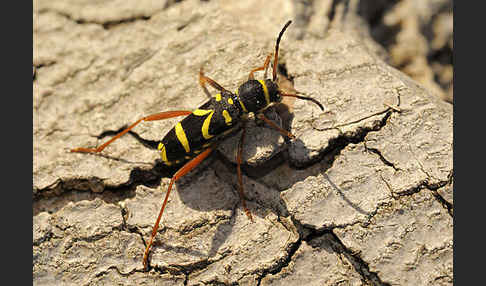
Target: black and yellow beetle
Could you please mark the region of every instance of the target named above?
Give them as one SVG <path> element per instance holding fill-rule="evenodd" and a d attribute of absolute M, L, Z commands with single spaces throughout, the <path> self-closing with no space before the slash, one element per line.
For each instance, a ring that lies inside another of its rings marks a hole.
<path fill-rule="evenodd" d="M 239 186 L 239 192 L 243 208 L 249 219 L 253 221 L 250 211 L 246 207 L 243 190 L 241 167 L 242 151 L 245 133 L 245 126 L 244 121 L 249 113 L 254 113 L 256 117 L 262 120 L 267 124 L 289 138 L 295 138 L 292 134 L 278 126 L 263 115 L 263 111 L 272 104 L 281 102 L 282 98 L 286 96 L 313 101 L 323 110 L 323 106 L 315 99 L 294 94 L 284 93 L 277 84 L 277 75 L 279 43 L 284 32 L 292 21 L 288 21 L 280 32 L 277 39 L 273 64 L 273 79 L 255 80 L 253 74 L 257 71 L 267 70 L 270 63 L 271 54 L 267 56 L 263 66 L 254 69 L 250 72 L 248 80 L 240 86 L 235 93 L 230 92 L 213 80 L 205 76 L 201 68 L 199 75 L 199 83 L 207 94 L 206 83 L 220 92 L 194 111 L 179 110 L 158 113 L 141 118 L 105 143 L 96 148 L 75 148 L 70 152 L 91 153 L 100 152 L 111 143 L 129 131 L 142 121 L 155 121 L 180 116 L 186 116 L 171 129 L 160 142 L 158 146 L 163 164 L 181 166 L 172 177 L 164 200 L 157 219 L 153 227 L 150 240 L 145 249 L 143 260 L 143 266 L 147 268 L 148 255 L 155 236 L 170 193 L 174 182 L 196 167 L 210 154 L 225 135 L 239 129 L 243 130 L 238 146 L 237 157 L 237 171 Z"/>

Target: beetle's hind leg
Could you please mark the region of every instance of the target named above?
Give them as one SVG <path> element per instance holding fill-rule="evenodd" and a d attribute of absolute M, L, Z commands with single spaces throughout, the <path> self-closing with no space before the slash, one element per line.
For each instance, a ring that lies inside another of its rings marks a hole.
<path fill-rule="evenodd" d="M 141 118 L 127 128 L 122 131 L 103 144 L 95 148 L 85 148 L 81 147 L 69 150 L 71 152 L 84 153 L 99 153 L 110 144 L 122 136 L 135 127 L 135 126 L 144 121 L 154 121 L 166 119 L 174 117 L 189 115 L 193 112 L 191 111 L 178 110 L 180 111 L 172 111 L 162 112 L 146 116 Z"/>
<path fill-rule="evenodd" d="M 253 222 L 254 222 L 251 213 L 247 207 L 246 204 L 243 188 L 243 184 L 241 168 L 242 158 L 243 146 L 245 135 L 245 125 L 243 125 L 242 130 L 242 132 L 238 146 L 236 159 L 237 163 L 238 188 L 239 193 L 243 208 L 248 218 Z"/>
<path fill-rule="evenodd" d="M 143 261 L 143 266 L 146 271 L 148 264 L 148 255 L 150 251 L 155 236 L 159 227 L 159 224 L 164 211 L 167 204 L 170 193 L 173 185 L 177 180 L 185 175 L 190 171 L 200 164 L 203 160 L 207 158 L 213 150 L 212 148 L 208 148 L 200 154 L 188 162 L 175 173 L 170 182 L 168 188 L 166 195 L 160 210 L 159 214 L 153 227 L 150 239 L 148 243 L 144 252 Z"/>

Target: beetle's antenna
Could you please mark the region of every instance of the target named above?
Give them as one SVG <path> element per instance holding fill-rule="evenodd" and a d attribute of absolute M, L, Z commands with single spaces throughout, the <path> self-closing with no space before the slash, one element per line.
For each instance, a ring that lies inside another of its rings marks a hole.
<path fill-rule="evenodd" d="M 273 64 L 273 81 L 276 81 L 277 77 L 278 58 L 278 54 L 279 46 L 280 41 L 283 34 L 292 21 L 290 20 L 289 20 L 280 32 L 276 42 L 276 47 L 275 56 Z"/>
<path fill-rule="evenodd" d="M 301 96 L 294 94 L 288 94 L 280 92 L 281 97 L 282 96 L 293 97 L 304 100 L 308 100 L 313 102 L 318 105 L 321 110 L 324 111 L 324 108 L 320 102 L 313 98 L 309 97 Z"/>

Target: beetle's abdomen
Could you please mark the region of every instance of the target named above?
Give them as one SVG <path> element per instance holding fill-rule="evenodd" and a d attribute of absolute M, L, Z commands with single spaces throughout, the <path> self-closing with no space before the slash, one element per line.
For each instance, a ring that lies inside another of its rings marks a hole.
<path fill-rule="evenodd" d="M 217 95 L 201 106 L 175 125 L 162 140 L 158 148 L 161 153 L 161 157 L 163 162 L 168 165 L 180 163 L 194 157 L 212 144 L 216 139 L 234 128 L 240 120 L 242 113 L 236 101 L 236 96 L 228 92 Z"/>

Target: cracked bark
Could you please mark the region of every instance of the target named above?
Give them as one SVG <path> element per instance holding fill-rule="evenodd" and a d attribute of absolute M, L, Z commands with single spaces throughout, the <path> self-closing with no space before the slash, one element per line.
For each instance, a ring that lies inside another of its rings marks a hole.
<path fill-rule="evenodd" d="M 327 107 L 322 114 L 311 104 L 291 100 L 286 115 L 271 109 L 269 117 L 291 130 L 299 139 L 288 143 L 272 130 L 256 125 L 249 132 L 245 151 L 244 186 L 249 206 L 257 222 L 250 224 L 242 211 L 237 193 L 233 162 L 237 136 L 227 139 L 227 147 L 178 182 L 165 214 L 151 254 L 151 272 L 142 272 L 141 255 L 173 170 L 162 167 L 157 160 L 159 154 L 150 149 L 174 124 L 174 120 L 140 126 L 113 144 L 102 155 L 68 154 L 69 148 L 98 144 L 140 115 L 171 109 L 192 109 L 207 99 L 199 90 L 196 71 L 203 64 L 211 77 L 231 91 L 246 79 L 251 68 L 261 65 L 268 51 L 272 49 L 281 24 L 260 22 L 254 35 L 230 19 L 235 11 L 214 0 L 198 7 L 197 15 L 190 12 L 196 1 L 184 1 L 165 10 L 150 12 L 150 20 L 127 22 L 115 29 L 102 29 L 96 25 L 79 25 L 52 13 L 38 13 L 38 63 L 54 59 L 56 64 L 36 71 L 34 98 L 34 184 L 33 271 L 36 284 L 54 284 L 50 277 L 59 277 L 65 284 L 89 284 L 116 283 L 128 285 L 158 284 L 179 285 L 293 285 L 305 281 L 324 284 L 378 285 L 405 284 L 427 272 L 423 281 L 447 281 L 452 274 L 451 237 L 453 208 L 452 199 L 452 171 L 451 110 L 429 96 L 427 92 L 377 59 L 356 39 L 331 29 L 327 38 L 295 41 L 291 33 L 281 40 L 281 64 L 296 89 L 317 99 Z M 87 60 L 83 64 L 56 75 L 59 67 L 66 67 L 66 57 Z M 393 275 L 385 258 L 414 269 Z M 87 49 L 68 33 L 76 33 L 81 39 L 89 39 L 95 48 Z M 335 22 L 340 18 L 341 4 L 335 1 Z M 397 249 L 416 254 L 414 258 L 400 254 Z M 52 1 L 47 9 L 61 9 Z M 69 77 L 80 66 L 87 68 Z M 51 51 L 46 43 L 58 43 Z M 401 108 L 383 108 L 384 103 Z M 40 89 L 52 88 L 49 95 Z M 423 248 L 416 249 L 408 240 Z M 281 14 L 282 22 L 289 17 Z"/>
<path fill-rule="evenodd" d="M 60 5 L 59 7 L 55 2 L 51 7 L 48 3 L 43 3 L 42 7 L 37 10 L 37 14 L 49 13 L 53 13 L 60 16 L 65 18 L 79 25 L 92 24 L 100 25 L 103 29 L 108 30 L 124 24 L 132 24 L 138 21 L 146 21 L 150 20 L 151 16 L 145 15 L 139 15 L 120 17 L 116 17 L 116 19 L 100 19 L 95 16 L 91 19 L 89 16 L 85 18 L 76 11 L 74 11 L 67 7 Z M 161 10 L 157 11 L 158 10 L 150 12 L 153 14 L 157 14 Z"/>

